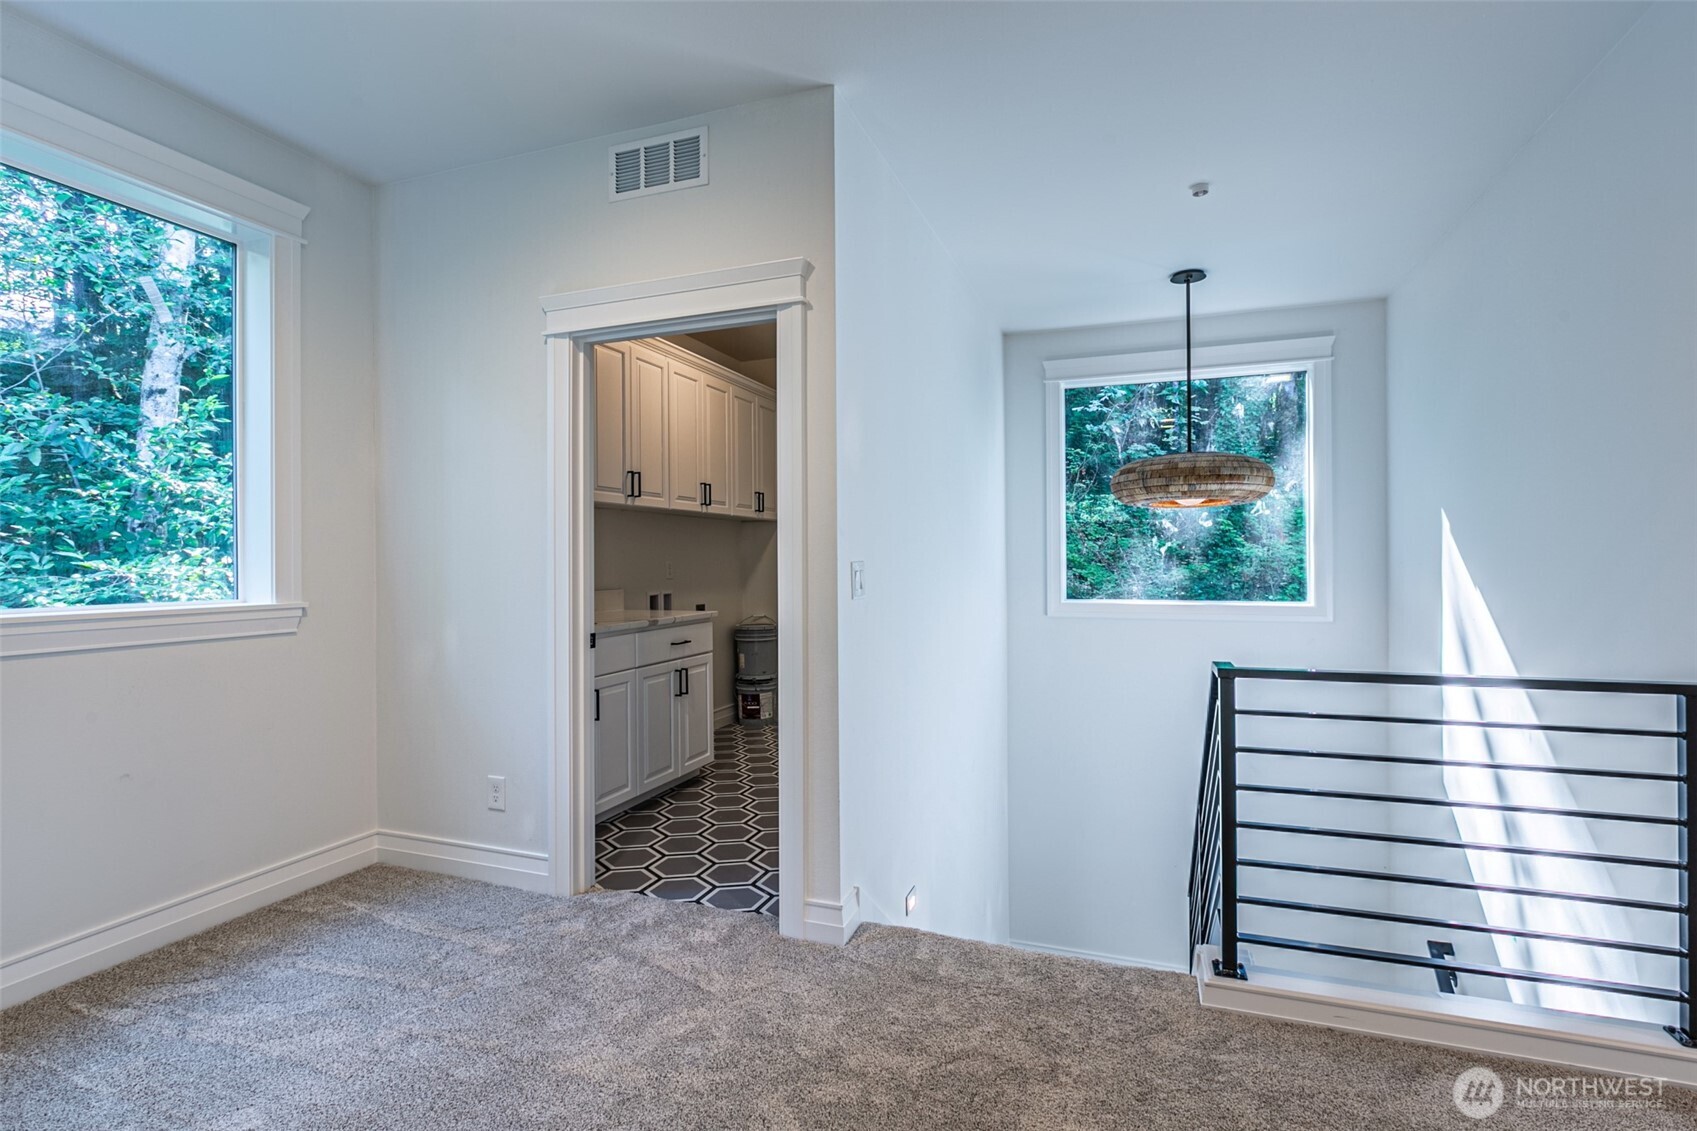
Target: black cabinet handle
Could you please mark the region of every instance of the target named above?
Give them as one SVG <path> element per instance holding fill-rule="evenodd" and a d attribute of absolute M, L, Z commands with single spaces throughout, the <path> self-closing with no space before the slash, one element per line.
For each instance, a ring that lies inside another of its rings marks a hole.
<path fill-rule="evenodd" d="M 680 669 L 683 678 L 684 694 L 686 696 L 690 694 L 690 676 L 689 669 Z"/>
<path fill-rule="evenodd" d="M 755 513 L 764 513 L 765 509 L 765 493 L 762 491 L 755 492 L 756 502 Z"/>
<path fill-rule="evenodd" d="M 600 696 L 599 689 L 594 689 L 594 721 L 600 721 Z"/>
<path fill-rule="evenodd" d="M 671 642 L 671 646 L 675 647 L 685 645 L 692 642 L 692 638 L 686 638 L 682 640 L 675 640 Z"/>
<path fill-rule="evenodd" d="M 674 697 L 681 697 L 684 693 L 684 673 L 683 669 L 677 669 L 675 673 L 674 686 Z"/>
<path fill-rule="evenodd" d="M 634 480 L 634 485 L 633 498 L 641 498 L 643 494 L 642 483 L 642 473 L 638 471 L 633 472 Z"/>
<path fill-rule="evenodd" d="M 633 497 L 634 489 L 634 478 L 635 472 L 628 470 L 625 474 L 625 497 L 629 498 Z"/>

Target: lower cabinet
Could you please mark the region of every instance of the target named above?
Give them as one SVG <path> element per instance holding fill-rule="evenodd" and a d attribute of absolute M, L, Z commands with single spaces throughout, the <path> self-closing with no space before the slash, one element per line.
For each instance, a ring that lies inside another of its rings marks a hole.
<path fill-rule="evenodd" d="M 598 676 L 594 685 L 594 806 L 599 817 L 701 769 L 713 762 L 712 657 L 710 652 Z"/>

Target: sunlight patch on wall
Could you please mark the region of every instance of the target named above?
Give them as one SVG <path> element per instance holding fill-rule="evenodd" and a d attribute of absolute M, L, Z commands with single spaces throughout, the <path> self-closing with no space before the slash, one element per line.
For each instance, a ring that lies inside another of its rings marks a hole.
<path fill-rule="evenodd" d="M 1512 677 L 1520 674 L 1482 594 L 1466 568 L 1445 513 L 1442 517 L 1442 673 Z M 1492 925 L 1594 937 L 1631 939 L 1631 926 L 1617 909 L 1592 904 L 1482 892 L 1480 898 L 1486 921 Z M 1466 859 L 1475 882 L 1611 896 L 1617 891 L 1606 866 L 1592 862 L 1467 850 Z M 1642 984 L 1637 958 L 1629 952 L 1547 941 L 1491 936 L 1501 966 L 1621 983 Z M 1599 851 L 1586 821 L 1560 816 L 1452 809 L 1462 840 L 1591 853 Z M 1497 771 L 1447 765 L 1442 776 L 1450 800 L 1567 809 L 1578 808 L 1568 783 L 1560 775 Z M 1451 726 L 1442 730 L 1445 760 L 1528 765 L 1557 765 L 1545 734 L 1535 731 L 1500 731 Z M 1596 1015 L 1666 1021 L 1650 1002 L 1581 989 L 1510 980 L 1506 988 L 1515 1002 Z M 1443 703 L 1445 718 L 1537 723 L 1539 719 L 1529 694 L 1518 689 L 1444 688 Z"/>

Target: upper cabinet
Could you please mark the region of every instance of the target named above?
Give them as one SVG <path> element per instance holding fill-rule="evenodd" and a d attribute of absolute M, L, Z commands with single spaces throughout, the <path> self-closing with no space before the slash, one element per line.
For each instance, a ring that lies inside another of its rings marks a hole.
<path fill-rule="evenodd" d="M 776 405 L 773 390 L 668 343 L 655 340 L 614 343 L 595 346 L 595 500 L 597 504 L 661 508 L 755 520 L 775 519 Z"/>
<path fill-rule="evenodd" d="M 759 518 L 776 519 L 776 503 L 777 455 L 776 451 L 777 419 L 775 397 L 757 397 L 755 407 L 756 421 L 753 433 L 756 448 L 753 459 L 754 479 L 754 511 Z"/>

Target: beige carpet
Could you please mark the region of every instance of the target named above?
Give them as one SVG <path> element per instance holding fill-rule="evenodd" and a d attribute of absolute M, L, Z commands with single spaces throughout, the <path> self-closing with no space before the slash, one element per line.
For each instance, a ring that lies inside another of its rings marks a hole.
<path fill-rule="evenodd" d="M 11 1131 L 60 1129 L 529 1128 L 1334 1128 L 1581 1127 L 1623 1130 L 1697 1127 L 1697 1100 L 1672 1091 L 1657 1111 L 1529 1112 L 1508 1107 L 1478 1124 L 1461 1116 L 1450 1100 L 1455 1076 L 1477 1057 L 1202 1010 L 1188 978 L 1062 959 L 887 927 L 868 927 L 845 949 L 781 940 L 769 919 L 616 892 L 565 900 L 381 866 L 367 869 L 0 1014 L 0 1125 Z M 1532 1065 L 1495 1064 L 1505 1078 L 1546 1073 Z"/>

